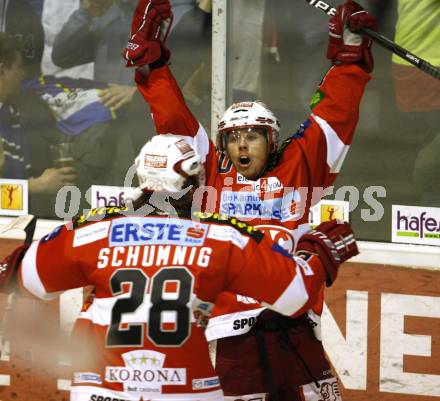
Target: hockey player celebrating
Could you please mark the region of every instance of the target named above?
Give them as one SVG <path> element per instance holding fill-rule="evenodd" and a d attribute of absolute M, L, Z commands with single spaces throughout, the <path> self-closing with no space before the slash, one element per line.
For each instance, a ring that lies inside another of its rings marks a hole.
<path fill-rule="evenodd" d="M 240 102 L 227 109 L 218 126 L 216 150 L 203 128 L 189 111 L 167 64 L 170 54 L 164 43 L 167 14 L 160 11 L 165 0 L 140 0 L 132 24 L 132 36 L 123 54 L 129 67 L 136 66 L 135 78 L 139 90 L 150 105 L 158 134 L 171 133 L 186 136 L 200 154 L 206 165 L 207 185 L 217 188 L 216 210 L 251 222 L 272 235 L 289 254 L 294 254 L 302 234 L 309 229 L 308 216 L 311 205 L 319 201 L 324 189 L 333 183 L 350 146 L 358 119 L 360 101 L 373 68 L 370 39 L 354 33 L 364 27 L 374 28 L 376 22 L 361 6 L 350 0 L 337 8 L 336 15 L 330 19 L 327 56 L 332 64 L 315 94 L 311 103 L 312 113 L 293 136 L 279 146 L 278 139 L 280 124 L 272 112 L 261 102 Z M 307 313 L 288 320 L 266 309 L 255 301 L 229 293 L 222 293 L 218 298 L 207 332 L 208 339 L 217 341 L 216 369 L 226 394 L 235 399 L 264 399 L 269 391 L 273 400 L 321 400 L 323 388 L 330 389 L 329 399 L 340 400 L 336 380 L 332 374 L 320 340 L 319 319 L 323 305 L 323 286 L 317 301 Z M 259 324 L 251 331 L 252 323 L 258 320 Z M 282 347 L 277 339 L 284 338 Z"/>
<path fill-rule="evenodd" d="M 264 234 L 252 226 L 217 214 L 184 211 L 190 209 L 193 190 L 202 172 L 200 157 L 183 139 L 170 136 L 155 137 L 144 146 L 137 160 L 137 171 L 143 203 L 158 195 L 168 196 L 171 201 L 147 216 L 134 212 L 123 214 L 121 209 L 107 208 L 97 222 L 79 218 L 72 225 L 61 226 L 40 241 L 16 249 L 1 265 L 0 284 L 3 290 L 11 286 L 17 277 L 22 289 L 43 300 L 52 299 L 65 290 L 91 285 L 96 289 L 93 301 L 81 314 L 77 326 L 85 325 L 91 349 L 74 350 L 87 356 L 74 375 L 71 391 L 71 401 L 86 401 L 100 399 L 137 401 L 141 399 L 155 401 L 190 400 L 223 401 L 219 380 L 211 364 L 203 327 L 218 293 L 227 290 L 258 299 L 278 312 L 290 316 L 301 316 L 316 300 L 323 282 L 334 282 L 340 264 L 358 252 L 349 224 L 325 223 L 302 238 L 297 248 L 302 257 L 289 257 Z M 175 202 L 173 198 L 179 190 L 186 194 Z"/>

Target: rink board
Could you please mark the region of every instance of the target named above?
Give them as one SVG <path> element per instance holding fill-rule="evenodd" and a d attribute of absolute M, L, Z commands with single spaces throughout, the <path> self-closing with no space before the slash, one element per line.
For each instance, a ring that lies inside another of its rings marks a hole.
<path fill-rule="evenodd" d="M 336 284 L 326 292 L 326 308 L 323 315 L 323 331 L 324 343 L 330 359 L 340 377 L 343 399 L 347 401 L 365 401 L 374 399 L 382 401 L 415 401 L 438 400 L 440 396 L 440 271 L 372 264 L 352 263 L 342 267 Z M 7 340 L 2 340 L 2 351 L 0 359 L 0 401 L 43 400 L 63 401 L 69 399 L 67 389 L 70 374 L 67 354 L 59 351 L 66 348 L 68 330 L 81 301 L 81 292 L 68 292 L 61 300 L 44 304 L 34 301 L 15 299 L 9 313 Z M 5 255 L 18 241 L 1 239 L 0 244 L 0 256 Z M 0 296 L 1 319 L 6 303 L 6 296 Z M 61 323 L 63 330 L 58 329 Z"/>

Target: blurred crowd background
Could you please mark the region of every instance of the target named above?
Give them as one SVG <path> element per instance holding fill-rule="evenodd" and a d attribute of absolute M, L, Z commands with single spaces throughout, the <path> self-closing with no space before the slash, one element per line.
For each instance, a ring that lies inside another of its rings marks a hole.
<path fill-rule="evenodd" d="M 121 55 L 127 41 L 135 0 L 0 0 L 0 31 L 4 32 L 0 42 L 0 177 L 29 179 L 30 212 L 44 218 L 56 218 L 54 208 L 56 193 L 63 185 L 77 185 L 84 194 L 92 184 L 122 186 L 127 171 L 141 147 L 155 133 L 149 111 L 134 86 L 132 70 L 125 68 Z M 359 205 L 350 215 L 357 235 L 362 240 L 390 241 L 391 204 L 430 206 L 440 206 L 440 186 L 437 179 L 440 166 L 440 83 L 375 44 L 375 70 L 363 100 L 360 119 L 354 142 L 335 187 L 339 199 L 349 200 L 352 206 Z M 262 99 L 281 120 L 283 139 L 293 134 L 310 113 L 309 104 L 316 87 L 330 65 L 325 56 L 327 44 L 327 20 L 324 14 L 298 0 L 229 0 L 227 10 L 227 102 Z M 209 132 L 211 117 L 211 56 L 212 0 L 172 0 L 174 19 L 168 45 L 172 53 L 171 66 L 189 106 Z M 377 17 L 380 33 L 440 68 L 440 2 L 436 0 L 359 0 L 361 4 Z M 379 221 L 365 221 L 365 216 L 381 209 L 363 198 L 374 197 L 383 206 L 384 214 Z M 7 60 L 8 48 L 16 46 L 17 40 L 21 45 L 22 63 Z"/>

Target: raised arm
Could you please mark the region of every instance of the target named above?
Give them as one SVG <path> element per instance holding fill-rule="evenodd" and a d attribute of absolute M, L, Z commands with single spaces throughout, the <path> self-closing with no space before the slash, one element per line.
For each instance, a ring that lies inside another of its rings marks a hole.
<path fill-rule="evenodd" d="M 356 243 L 349 224 L 339 224 L 335 221 L 321 224 L 317 229 L 306 234 L 301 238 L 297 248 L 297 253 L 294 258 L 270 239 L 253 227 L 234 219 L 230 220 L 237 229 L 224 224 L 210 228 L 210 234 L 212 238 L 221 238 L 221 241 L 230 241 L 230 251 L 222 257 L 221 266 L 215 266 L 214 270 L 209 269 L 200 276 L 199 297 L 203 299 L 209 299 L 209 295 L 221 291 L 226 291 L 250 297 L 259 300 L 264 305 L 282 314 L 290 316 L 296 316 L 303 313 L 315 304 L 324 284 L 331 285 L 336 277 L 340 264 L 358 253 Z M 215 278 L 219 276 L 225 278 L 220 281 Z M 218 269 L 222 270 L 222 274 L 218 274 Z"/>
<path fill-rule="evenodd" d="M 346 4 L 338 7 L 336 15 L 329 20 L 329 42 L 327 56 L 333 64 L 312 98 L 311 105 L 312 113 L 291 140 L 299 143 L 287 146 L 284 157 L 287 161 L 290 157 L 289 152 L 297 152 L 299 146 L 306 157 L 312 175 L 311 180 L 313 187 L 325 187 L 331 185 L 340 169 L 351 144 L 358 120 L 360 103 L 367 83 L 370 79 L 370 73 L 373 68 L 373 59 L 371 51 L 371 40 L 351 32 L 361 28 L 374 28 L 376 20 L 357 4 L 349 0 Z"/>
<path fill-rule="evenodd" d="M 173 134 L 195 137 L 200 129 L 202 128 L 185 103 L 183 96 L 168 66 L 164 65 L 162 67 L 155 69 L 146 77 L 139 71 L 136 72 L 135 79 L 138 89 L 146 101 L 150 106 L 157 133 L 162 134 L 172 133 Z"/>
<path fill-rule="evenodd" d="M 338 270 L 341 264 L 358 253 L 356 242 L 350 226 L 346 223 L 339 223 L 334 220 L 319 225 L 316 229 L 303 235 L 298 244 L 296 255 L 293 257 L 277 244 L 273 244 L 271 239 L 265 237 L 253 250 L 244 264 L 236 263 L 236 256 L 231 256 L 231 271 L 226 290 L 254 298 L 261 301 L 262 305 L 288 316 L 299 316 L 315 305 L 324 284 L 328 286 L 332 285 L 337 275 Z"/>
<path fill-rule="evenodd" d="M 214 149 L 206 132 L 190 111 L 185 102 L 182 93 L 167 64 L 170 57 L 170 51 L 166 48 L 165 43 L 172 17 L 170 4 L 168 0 L 142 0 L 138 4 L 134 14 L 131 30 L 131 35 L 123 56 L 127 63 L 127 67 L 136 67 L 135 80 L 139 91 L 150 106 L 157 133 L 162 134 L 173 134 L 191 137 L 196 150 L 201 156 L 203 161 L 207 160 L 209 154 L 215 154 Z"/>

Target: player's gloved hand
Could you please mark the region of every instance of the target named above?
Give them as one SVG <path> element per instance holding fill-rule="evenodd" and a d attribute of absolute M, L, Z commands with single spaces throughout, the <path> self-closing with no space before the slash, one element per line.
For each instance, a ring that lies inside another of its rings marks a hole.
<path fill-rule="evenodd" d="M 329 41 L 327 53 L 327 57 L 335 63 L 356 63 L 367 72 L 372 72 L 374 65 L 374 61 L 371 50 L 372 40 L 368 37 L 357 34 L 356 31 L 366 28 L 375 30 L 377 25 L 375 19 L 357 3 L 351 0 L 347 0 L 345 4 L 338 6 L 336 10 L 336 14 L 329 19 Z"/>
<path fill-rule="evenodd" d="M 123 57 L 127 62 L 127 67 L 149 65 L 150 69 L 166 63 L 169 59 L 170 55 L 170 51 L 166 48 L 165 44 L 172 22 L 172 17 L 171 6 L 169 0 L 140 0 L 137 6 L 133 16 L 130 38 L 123 53 Z"/>
<path fill-rule="evenodd" d="M 359 253 L 352 229 L 348 223 L 340 222 L 336 220 L 322 223 L 313 230 L 304 234 L 300 239 L 297 248 L 296 255 L 301 257 L 307 255 L 314 254 L 318 255 L 326 271 L 327 275 L 326 285 L 330 287 L 336 278 L 339 266 L 345 261 Z"/>
<path fill-rule="evenodd" d="M 18 267 L 22 260 L 26 252 L 30 245 L 23 245 L 18 247 L 9 255 L 3 259 L 0 263 L 0 292 L 11 292 L 14 288 L 16 283 L 15 281 L 15 277 Z"/>

